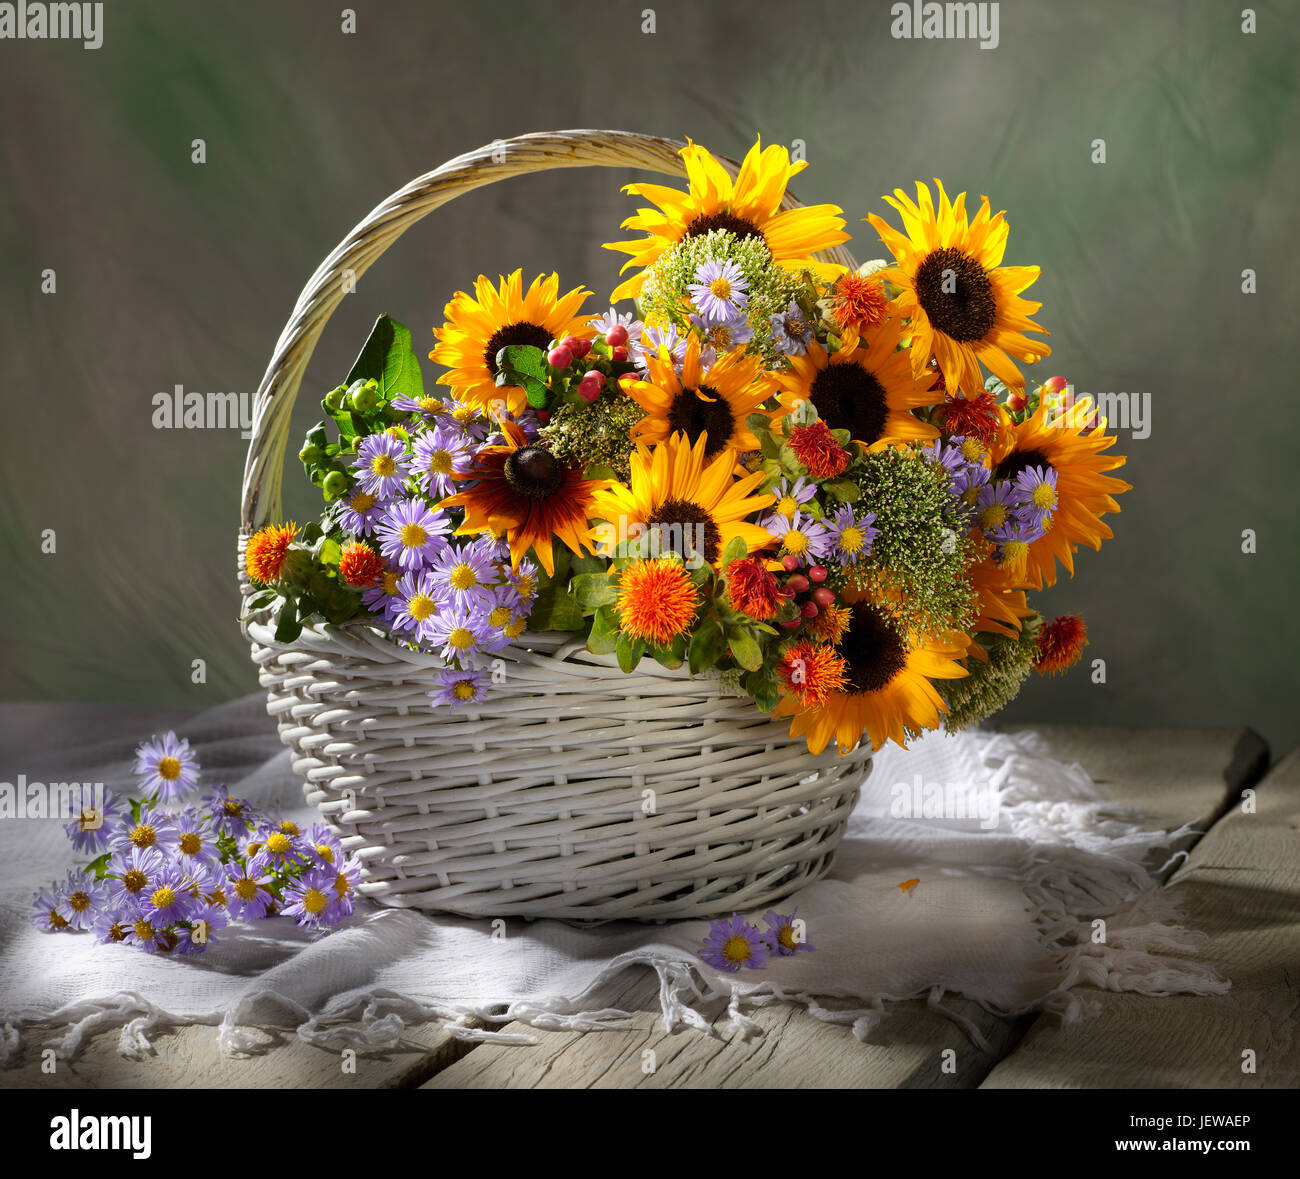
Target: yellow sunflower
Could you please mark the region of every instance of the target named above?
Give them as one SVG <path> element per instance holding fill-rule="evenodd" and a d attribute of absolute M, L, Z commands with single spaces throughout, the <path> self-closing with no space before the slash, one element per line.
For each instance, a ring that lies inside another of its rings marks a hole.
<path fill-rule="evenodd" d="M 1029 467 L 1056 471 L 1057 506 L 1050 516 L 1047 534 L 1030 544 L 1022 568 L 1017 571 L 1022 581 L 1036 589 L 1056 584 L 1058 561 L 1073 577 L 1073 555 L 1082 543 L 1099 550 L 1102 540 L 1114 536 L 1100 516 L 1121 510 L 1114 496 L 1131 489 L 1131 484 L 1104 473 L 1119 468 L 1126 460 L 1124 456 L 1102 454 L 1116 442 L 1116 436 L 1101 429 L 1083 432 L 1091 414 L 1091 400 L 1086 397 L 1065 410 L 1050 411 L 1043 405 L 1023 423 L 1014 426 L 1009 443 L 1003 443 L 992 452 L 994 479 L 1013 479 Z"/>
<path fill-rule="evenodd" d="M 788 181 L 807 165 L 807 161 L 791 161 L 786 147 L 774 145 L 762 150 L 758 140 L 748 152 L 734 181 L 714 156 L 690 141 L 680 153 L 686 165 L 690 191 L 684 192 L 662 185 L 646 183 L 626 185 L 623 191 L 649 199 L 659 209 L 642 209 L 621 224 L 624 229 L 642 231 L 646 236 L 604 246 L 631 255 L 620 273 L 632 267 L 641 268 L 612 293 L 613 302 L 640 295 L 648 268 L 680 240 L 721 229 L 743 238 L 762 238 L 777 265 L 796 272 L 805 269 L 827 278 L 844 271 L 842 266 L 815 261 L 811 256 L 848 240 L 839 206 L 827 204 L 780 211 Z"/>
<path fill-rule="evenodd" d="M 801 402 L 810 400 L 829 429 L 847 429 L 852 438 L 874 451 L 900 441 L 933 439 L 939 435 L 937 428 L 918 419 L 910 410 L 941 403 L 944 394 L 930 391 L 931 378 L 914 374 L 906 351 L 897 351 L 901 330 L 899 321 L 891 318 L 866 330 L 857 345 L 848 342 L 832 355 L 815 340 L 803 356 L 790 356 L 790 369 L 772 373 L 769 379 L 778 391 L 779 406 L 774 421 L 797 409 Z"/>
<path fill-rule="evenodd" d="M 918 181 L 918 203 L 897 188 L 895 198 L 883 198 L 901 214 L 904 232 L 900 233 L 875 214 L 866 217 L 893 254 L 897 264 L 877 275 L 902 289 L 895 301 L 896 312 L 910 319 L 912 366 L 919 376 L 934 355 L 951 395 L 977 396 L 984 388 L 979 362 L 1010 387 L 1023 387 L 1024 379 L 1011 357 L 1030 362 L 1051 354 L 1049 347 L 1022 334 L 1027 331 L 1047 333 L 1030 318 L 1042 305 L 1019 297 L 1040 275 L 1039 267 L 1002 267 L 1009 228 L 1002 212 L 991 218 L 988 197 L 981 197 L 981 208 L 972 221 L 967 218 L 964 192 L 951 204 L 942 184 L 936 179 L 940 200 L 936 211 L 928 187 Z"/>
<path fill-rule="evenodd" d="M 487 276 L 478 276 L 473 296 L 461 291 L 445 306 L 446 323 L 434 331 L 439 342 L 429 354 L 430 359 L 448 369 L 438 382 L 452 387 L 462 400 L 483 408 L 496 399 L 504 399 L 511 414 L 518 414 L 528 405 L 523 390 L 515 387 L 497 387 L 494 382 L 497 371 L 496 354 L 507 345 L 531 345 L 545 350 L 550 341 L 570 335 L 590 338 L 594 330 L 578 311 L 591 292 L 579 286 L 560 297 L 558 275 L 538 276 L 524 293 L 520 269 L 494 286 Z"/>
<path fill-rule="evenodd" d="M 584 480 L 581 469 L 561 462 L 543 447 L 529 444 L 518 424 L 504 419 L 500 423 L 507 444 L 480 448 L 469 471 L 453 473 L 452 478 L 473 482 L 471 487 L 441 501 L 438 508 L 462 507 L 466 516 L 456 535 L 488 532 L 495 536 L 505 535 L 515 567 L 531 547 L 548 576 L 554 576 L 553 540 L 560 540 L 575 554 L 594 551 L 590 521 L 595 514 L 594 498 L 608 486 L 607 480 Z"/>
<path fill-rule="evenodd" d="M 767 397 L 767 387 L 757 379 L 762 369 L 762 357 L 745 357 L 743 349 L 737 349 L 716 360 L 705 372 L 701 367 L 699 338 L 693 332 L 688 339 L 681 375 L 677 375 L 671 355 L 666 349 L 647 357 L 648 380 L 623 382 L 621 387 L 647 414 L 631 431 L 631 440 L 651 444 L 666 441 L 673 432 L 682 431 L 692 444 L 706 434 L 705 459 L 710 459 L 725 448 L 741 451 L 758 450 L 759 442 L 745 422 Z"/>
<path fill-rule="evenodd" d="M 659 553 L 676 552 L 685 559 L 693 549 L 716 568 L 730 541 L 738 536 L 744 539 L 749 553 L 773 543 L 769 531 L 745 520 L 775 502 L 772 494 L 751 494 L 767 478 L 762 471 L 735 478 L 736 453 L 728 448 L 709 460 L 705 454 L 706 438 L 702 433 L 693 445 L 679 432 L 650 449 L 639 443 L 631 457 L 629 484 L 612 483 L 596 497 L 593 514 L 605 521 L 603 555 L 614 556 L 623 538 L 634 539 L 645 531 L 657 534 Z"/>
<path fill-rule="evenodd" d="M 790 694 L 783 694 L 772 716 L 792 716 L 791 737 L 805 736 L 810 752 L 820 753 L 834 738 L 842 755 L 852 750 L 865 736 L 876 751 L 889 739 L 905 747 L 908 734 L 938 727 L 941 713 L 948 709 L 930 679 L 960 679 L 969 673 L 957 660 L 963 656 L 970 638 L 954 631 L 928 640 L 904 640 L 879 608 L 863 600 L 850 604 L 851 618 L 836 648 L 845 661 L 845 688 L 830 693 L 822 704 L 804 709 Z"/>

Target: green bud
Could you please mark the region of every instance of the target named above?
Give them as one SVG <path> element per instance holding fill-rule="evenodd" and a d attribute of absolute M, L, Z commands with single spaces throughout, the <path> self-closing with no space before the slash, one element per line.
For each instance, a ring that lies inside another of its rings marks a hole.
<path fill-rule="evenodd" d="M 347 396 L 347 403 L 350 409 L 358 412 L 367 413 L 376 409 L 380 400 L 380 395 L 377 383 L 372 381 L 358 389 L 354 387 Z"/>
<path fill-rule="evenodd" d="M 322 449 L 318 445 L 308 444 L 301 449 L 298 455 L 301 462 L 308 466 L 318 463 L 324 456 Z"/>
<path fill-rule="evenodd" d="M 347 390 L 345 386 L 339 386 L 327 394 L 323 400 L 323 406 L 328 412 L 335 413 L 342 410 Z"/>
<path fill-rule="evenodd" d="M 349 488 L 349 481 L 346 475 L 340 471 L 331 471 L 325 478 L 322 484 L 322 490 L 326 498 L 330 500 L 336 499 L 346 493 Z"/>

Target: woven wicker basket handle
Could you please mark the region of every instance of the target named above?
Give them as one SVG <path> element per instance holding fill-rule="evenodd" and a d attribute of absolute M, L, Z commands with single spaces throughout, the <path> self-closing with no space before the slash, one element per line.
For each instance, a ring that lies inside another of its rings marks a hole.
<path fill-rule="evenodd" d="M 358 279 L 411 225 L 458 195 L 508 177 L 562 167 L 605 166 L 652 170 L 670 175 L 685 175 L 685 165 L 678 153 L 685 144 L 652 136 L 617 131 L 573 130 L 535 133 L 495 142 L 460 156 L 410 182 L 371 211 L 323 261 L 304 288 L 279 339 L 255 398 L 253 431 L 243 479 L 240 538 L 281 517 L 282 472 L 295 398 L 320 334 L 345 293 L 344 271 Z M 842 246 L 823 255 L 828 260 L 854 265 L 853 257 Z M 719 161 L 734 175 L 739 165 L 723 157 Z M 797 207 L 799 203 L 787 193 L 782 207 Z"/>

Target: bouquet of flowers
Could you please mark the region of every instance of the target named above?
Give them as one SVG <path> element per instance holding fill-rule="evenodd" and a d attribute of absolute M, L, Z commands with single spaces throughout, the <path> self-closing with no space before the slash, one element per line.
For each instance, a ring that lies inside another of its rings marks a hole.
<path fill-rule="evenodd" d="M 427 392 L 407 328 L 382 316 L 345 381 L 322 399 L 327 418 L 310 430 L 298 457 L 326 503 L 318 521 L 267 526 L 247 541 L 248 611 L 273 617 L 278 642 L 293 642 L 305 622 L 371 626 L 442 660 L 433 706 L 470 709 L 493 687 L 495 655 L 539 630 L 571 631 L 630 674 L 645 657 L 693 676 L 714 675 L 790 726 L 812 751 L 907 741 L 942 724 L 953 730 L 983 719 L 1013 697 L 1032 668 L 1053 673 L 1073 664 L 1086 640 L 1083 620 L 1070 614 L 1046 624 L 1026 598 L 1072 568 L 1079 544 L 1099 548 L 1126 483 L 1109 473 L 1124 464 L 1094 406 L 1059 377 L 1027 385 L 1019 367 L 1050 355 L 1025 292 L 1039 268 L 1002 265 L 1009 225 L 984 197 L 973 217 L 939 185 L 885 198 L 902 223 L 867 217 L 891 256 L 851 270 L 816 256 L 849 240 L 837 205 L 781 208 L 789 180 L 805 166 L 781 147 L 754 144 L 734 179 L 704 147 L 683 148 L 689 191 L 648 183 L 625 189 L 652 204 L 623 223 L 636 236 L 607 246 L 629 256 L 608 312 L 592 315 L 582 286 L 562 293 L 558 276 L 486 278 L 452 297 L 429 358 L 442 368 L 437 393 Z"/>

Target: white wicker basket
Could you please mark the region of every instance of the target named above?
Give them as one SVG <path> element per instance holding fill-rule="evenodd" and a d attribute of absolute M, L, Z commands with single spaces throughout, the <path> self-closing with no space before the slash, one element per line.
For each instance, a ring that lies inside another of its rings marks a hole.
<path fill-rule="evenodd" d="M 814 756 L 745 698 L 727 694 L 718 680 L 670 671 L 648 659 L 626 676 L 610 657 L 591 655 L 574 635 L 529 632 L 501 656 L 491 694 L 474 708 L 432 710 L 425 694 L 435 683 L 439 660 L 401 647 L 370 626 L 311 627 L 290 645 L 276 644 L 270 626 L 254 620 L 244 625 L 269 703 L 307 793 L 365 865 L 361 892 L 390 905 L 479 916 L 657 920 L 750 912 L 786 896 L 826 871 L 870 764 L 870 749 Z M 461 193 L 512 175 L 559 167 L 602 165 L 684 174 L 678 142 L 619 132 L 579 130 L 528 135 L 487 145 L 415 180 L 373 210 L 325 260 L 302 292 L 259 388 L 243 487 L 239 558 L 249 534 L 280 517 L 280 485 L 293 401 L 320 332 L 344 294 L 343 270 L 361 275 L 408 226 Z M 827 257 L 853 265 L 851 256 L 839 249 Z"/>

